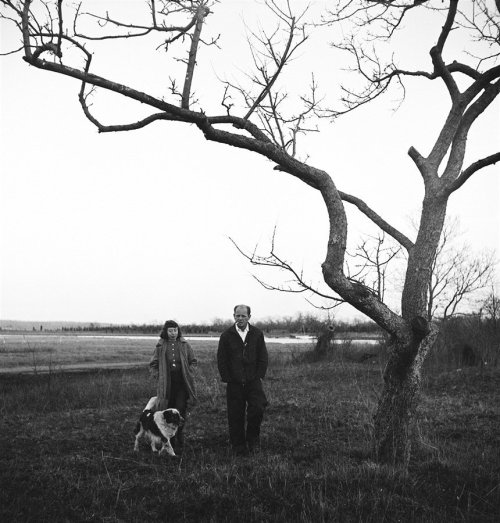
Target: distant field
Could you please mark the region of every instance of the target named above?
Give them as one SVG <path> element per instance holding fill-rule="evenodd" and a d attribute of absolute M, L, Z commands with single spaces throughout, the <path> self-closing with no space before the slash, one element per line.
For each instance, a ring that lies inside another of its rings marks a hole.
<path fill-rule="evenodd" d="M 62 334 L 30 334 L 0 335 L 0 369 L 13 370 L 17 368 L 34 371 L 50 369 L 56 371 L 65 366 L 91 366 L 119 364 L 131 364 L 147 365 L 152 355 L 158 338 L 154 336 L 123 337 L 119 336 L 94 336 Z M 189 341 L 199 361 L 207 361 L 215 357 L 218 341 L 218 337 L 210 339 L 195 339 Z M 311 347 L 311 342 L 297 343 L 290 347 L 282 344 L 269 341 L 268 346 L 270 353 L 297 352 Z"/>

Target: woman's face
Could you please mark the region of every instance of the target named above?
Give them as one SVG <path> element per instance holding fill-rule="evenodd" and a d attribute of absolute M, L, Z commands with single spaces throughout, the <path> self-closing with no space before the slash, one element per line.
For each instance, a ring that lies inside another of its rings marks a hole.
<path fill-rule="evenodd" d="M 177 339 L 178 333 L 178 328 L 176 327 L 170 327 L 168 328 L 167 329 L 168 340 L 173 340 Z"/>

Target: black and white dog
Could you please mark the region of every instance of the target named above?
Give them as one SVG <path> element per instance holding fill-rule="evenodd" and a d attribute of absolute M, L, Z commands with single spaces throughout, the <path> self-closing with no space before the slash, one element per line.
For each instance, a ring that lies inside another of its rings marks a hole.
<path fill-rule="evenodd" d="M 169 440 L 175 436 L 179 427 L 184 421 L 178 410 L 170 408 L 162 411 L 154 411 L 157 399 L 156 396 L 150 399 L 140 417 L 135 430 L 135 436 L 134 451 L 139 451 L 139 439 L 143 437 L 150 442 L 152 451 L 157 453 L 157 445 L 161 445 L 160 455 L 165 452 L 172 456 L 176 455 Z"/>

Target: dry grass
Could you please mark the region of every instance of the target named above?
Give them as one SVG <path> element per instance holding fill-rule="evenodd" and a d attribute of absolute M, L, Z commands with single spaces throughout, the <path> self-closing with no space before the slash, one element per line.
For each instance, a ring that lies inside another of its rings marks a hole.
<path fill-rule="evenodd" d="M 217 377 L 214 348 L 195 348 L 200 356 L 198 379 L 200 404 L 191 415 L 186 430 L 186 450 L 181 459 L 157 458 L 144 446 L 139 454 L 133 453 L 133 428 L 139 413 L 155 389 L 145 369 L 49 374 L 1 377 L 0 486 L 0 516 L 3 521 L 184 521 L 383 522 L 497 522 L 500 508 L 499 409 L 500 373 L 496 371 L 480 374 L 475 369 L 428 377 L 424 388 L 419 425 L 419 438 L 408 475 L 377 465 L 370 460 L 370 435 L 372 415 L 381 383 L 381 370 L 376 362 L 357 363 L 339 358 L 326 362 L 296 364 L 292 348 L 271 347 L 271 362 L 265 386 L 271 402 L 263 426 L 262 451 L 248 458 L 236 458 L 227 451 L 224 390 Z"/>
<path fill-rule="evenodd" d="M 3 334 L 0 338 L 0 369 L 22 369 L 31 373 L 50 370 L 54 371 L 68 366 L 90 368 L 101 365 L 128 364 L 147 365 L 152 355 L 158 338 L 154 336 L 114 336 L 100 335 L 94 336 L 63 334 L 25 334 L 7 335 Z M 190 343 L 196 353 L 198 359 L 201 363 L 212 358 L 217 348 L 218 338 L 208 339 L 190 339 Z M 310 343 L 295 344 L 291 347 L 270 340 L 268 347 L 273 353 L 291 356 L 310 348 Z"/>

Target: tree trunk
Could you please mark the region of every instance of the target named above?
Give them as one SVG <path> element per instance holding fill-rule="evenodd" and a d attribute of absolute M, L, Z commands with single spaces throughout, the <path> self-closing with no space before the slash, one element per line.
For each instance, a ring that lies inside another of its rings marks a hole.
<path fill-rule="evenodd" d="M 321 358 L 326 357 L 330 350 L 331 349 L 332 341 L 334 337 L 335 331 L 333 326 L 329 326 L 327 329 L 323 330 L 319 336 L 318 336 L 316 344 L 314 349 L 317 355 Z"/>
<path fill-rule="evenodd" d="M 432 263 L 437 249 L 446 213 L 447 199 L 440 194 L 438 182 L 427 186 L 423 206 L 420 227 L 415 245 L 409 252 L 407 272 L 402 298 L 402 317 L 408 327 L 393 333 L 389 360 L 384 373 L 384 386 L 374 419 L 374 441 L 376 458 L 379 462 L 407 468 L 410 457 L 413 429 L 415 424 L 421 386 L 421 374 L 423 362 L 438 333 L 438 329 L 426 319 L 427 309 L 427 295 Z"/>
<path fill-rule="evenodd" d="M 433 344 L 438 332 L 433 326 L 430 331 L 423 339 L 417 335 L 405 340 L 399 339 L 393 339 L 391 346 L 391 354 L 384 373 L 384 386 L 374 418 L 374 448 L 377 461 L 407 469 L 409 462 L 417 409 L 421 388 L 421 376 L 422 364 L 429 349 Z"/>

